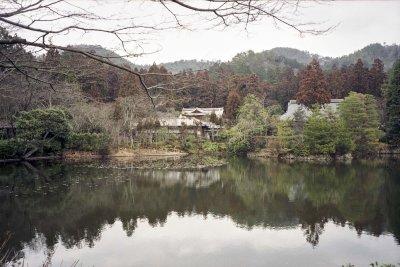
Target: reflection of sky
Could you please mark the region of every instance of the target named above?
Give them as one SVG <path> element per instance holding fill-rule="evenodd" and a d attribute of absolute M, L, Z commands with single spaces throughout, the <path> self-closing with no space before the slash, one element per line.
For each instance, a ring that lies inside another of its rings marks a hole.
<path fill-rule="evenodd" d="M 93 248 L 86 246 L 67 250 L 62 244 L 58 245 L 52 261 L 53 266 L 70 266 L 74 261 L 79 260 L 78 266 L 297 266 L 340 266 L 350 262 L 359 266 L 365 266 L 374 261 L 382 263 L 400 263 L 400 248 L 391 235 L 383 235 L 376 237 L 364 234 L 360 238 L 356 232 L 348 227 L 337 226 L 332 223 L 325 224 L 325 229 L 317 246 L 313 248 L 305 239 L 304 234 L 300 227 L 291 229 L 273 229 L 256 227 L 250 230 L 237 227 L 229 217 L 219 218 L 210 215 L 206 218 L 200 215 L 180 217 L 175 213 L 171 213 L 163 226 L 151 227 L 146 220 L 140 220 L 132 236 L 128 237 L 122 227 L 122 223 L 118 221 L 111 226 L 104 228 L 100 241 L 96 241 Z M 45 253 L 41 251 L 35 251 L 25 248 L 26 260 L 30 266 L 40 266 L 45 259 Z"/>

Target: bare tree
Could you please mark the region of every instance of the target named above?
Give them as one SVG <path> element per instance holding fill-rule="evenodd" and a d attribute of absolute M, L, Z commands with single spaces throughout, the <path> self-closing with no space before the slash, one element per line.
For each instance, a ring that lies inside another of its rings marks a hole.
<path fill-rule="evenodd" d="M 205 27 L 227 27 L 238 24 L 244 25 L 246 29 L 251 23 L 265 19 L 270 19 L 277 26 L 282 25 L 287 26 L 301 34 L 320 34 L 330 29 L 317 30 L 318 25 L 301 21 L 296 17 L 297 11 L 306 2 L 308 3 L 312 1 L 298 0 L 201 0 L 196 1 L 182 0 L 166 0 L 140 1 L 120 0 L 129 6 L 134 4 L 160 6 L 170 17 L 156 22 L 152 19 L 135 16 L 123 17 L 105 16 L 87 7 L 83 3 L 106 3 L 108 1 L 92 0 L 0 0 L 0 27 L 15 35 L 2 35 L 0 39 L 0 69 L 2 75 L 7 75 L 8 71 L 18 72 L 28 80 L 47 84 L 51 89 L 55 90 L 52 82 L 41 74 L 46 71 L 53 71 L 51 67 L 36 59 L 43 51 L 53 49 L 78 54 L 127 72 L 138 77 L 140 84 L 150 99 L 156 98 L 158 94 L 152 95 L 152 89 L 160 87 L 155 85 L 148 86 L 144 77 L 161 74 L 149 73 L 144 74 L 113 62 L 113 56 L 104 56 L 76 47 L 57 44 L 57 37 L 81 34 L 83 38 L 91 33 L 100 34 L 109 40 L 116 40 L 119 44 L 118 51 L 123 51 L 121 57 L 139 57 L 147 53 L 142 45 L 146 43 L 148 35 L 159 31 L 173 28 L 186 29 L 193 29 L 197 28 L 192 19 L 197 18 L 204 21 Z M 27 52 L 34 56 L 20 57 Z M 18 49 L 6 49 L 12 46 Z M 161 88 L 165 88 L 165 83 Z"/>

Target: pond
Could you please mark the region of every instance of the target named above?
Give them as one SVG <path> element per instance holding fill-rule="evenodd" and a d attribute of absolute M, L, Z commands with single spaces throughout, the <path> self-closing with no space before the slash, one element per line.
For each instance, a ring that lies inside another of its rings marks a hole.
<path fill-rule="evenodd" d="M 372 262 L 396 264 L 400 262 L 400 165 L 398 161 L 383 160 L 375 161 L 356 161 L 350 164 L 285 163 L 274 160 L 266 160 L 231 158 L 226 166 L 197 170 L 134 169 L 130 163 L 116 164 L 109 162 L 75 163 L 42 163 L 0 166 L 0 239 L 11 236 L 1 252 L 0 259 L 7 254 L 9 258 L 7 265 L 12 266 L 22 262 L 27 266 L 41 266 L 45 261 L 53 266 L 170 266 L 340 266 L 350 263 L 360 266 L 368 266 Z"/>

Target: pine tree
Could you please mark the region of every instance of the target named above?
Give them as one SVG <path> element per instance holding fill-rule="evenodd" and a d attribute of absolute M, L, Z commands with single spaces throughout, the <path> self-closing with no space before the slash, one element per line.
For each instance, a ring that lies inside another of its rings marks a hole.
<path fill-rule="evenodd" d="M 297 103 L 303 104 L 308 107 L 311 107 L 312 105 L 317 103 L 321 105 L 330 102 L 330 95 L 328 90 L 328 86 L 327 82 L 324 77 L 322 70 L 318 61 L 314 59 L 309 65 L 308 63 L 306 70 L 302 73 L 301 78 L 299 84 L 299 90 L 296 96 Z"/>
<path fill-rule="evenodd" d="M 393 146 L 400 147 L 400 60 L 397 60 L 394 64 L 389 79 L 387 91 L 387 102 L 386 106 L 387 110 L 387 128 L 386 135 L 384 139 L 386 142 Z"/>

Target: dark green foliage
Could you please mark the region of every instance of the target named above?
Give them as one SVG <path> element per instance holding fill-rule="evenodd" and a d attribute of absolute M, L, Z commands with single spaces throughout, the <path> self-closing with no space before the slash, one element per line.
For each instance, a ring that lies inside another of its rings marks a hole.
<path fill-rule="evenodd" d="M 69 122 L 71 118 L 71 116 L 63 110 L 59 109 L 38 109 L 27 112 L 21 112 L 16 119 L 17 137 L 27 141 L 44 140 L 49 140 L 55 139 L 63 144 L 67 141 L 71 131 L 71 126 Z"/>
<path fill-rule="evenodd" d="M 393 146 L 400 147 L 400 60 L 397 60 L 393 67 L 392 71 L 390 74 L 387 90 L 387 102 L 386 106 L 387 110 L 387 130 L 384 139 L 386 142 Z"/>
<path fill-rule="evenodd" d="M 70 137 L 69 141 L 67 145 L 68 148 L 71 149 L 82 151 L 90 151 L 106 153 L 108 152 L 110 145 L 110 138 L 106 134 L 90 133 L 72 133 Z"/>
<path fill-rule="evenodd" d="M 13 141 L 11 140 L 0 140 L 0 159 L 5 159 L 12 158 L 15 153 L 15 146 Z"/>
<path fill-rule="evenodd" d="M 58 155 L 62 148 L 61 143 L 53 139 L 54 140 L 39 141 L 41 140 L 31 141 L 27 141 L 19 139 L 10 139 L 6 140 L 0 140 L 0 159 L 11 159 L 20 158 L 24 156 L 28 152 L 32 150 L 37 149 L 35 152 L 35 156 L 43 156 Z"/>
<path fill-rule="evenodd" d="M 218 118 L 215 113 L 216 112 L 212 112 L 210 116 L 210 122 L 215 123 L 213 124 L 217 124 L 218 120 Z"/>
<path fill-rule="evenodd" d="M 71 130 L 71 127 L 69 122 L 71 118 L 69 114 L 60 109 L 45 109 L 41 110 L 34 110 L 27 112 L 20 112 L 19 116 L 15 118 L 15 124 L 17 129 L 16 138 L 2 141 L 0 145 L 0 158 L 26 158 L 35 155 L 49 155 L 58 154 L 64 147 L 69 138 Z"/>

